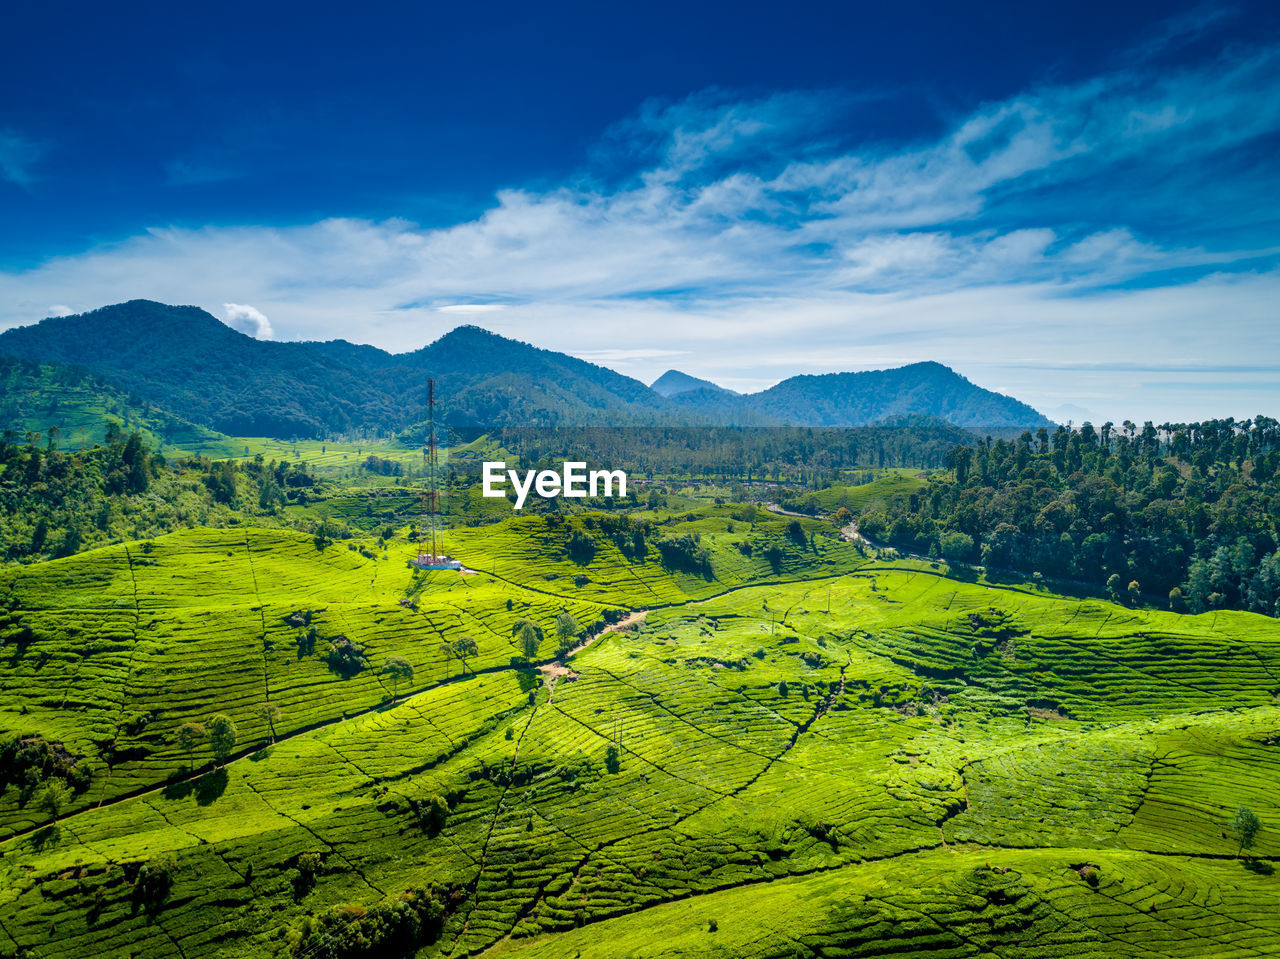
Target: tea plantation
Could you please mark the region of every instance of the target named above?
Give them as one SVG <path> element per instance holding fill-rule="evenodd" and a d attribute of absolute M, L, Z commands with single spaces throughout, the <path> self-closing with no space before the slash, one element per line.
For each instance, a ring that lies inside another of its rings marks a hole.
<path fill-rule="evenodd" d="M 664 541 L 696 543 L 699 557 L 688 564 L 654 545 L 640 552 L 590 517 L 524 517 L 452 532 L 446 545 L 470 572 L 415 573 L 402 549 L 361 540 L 325 545 L 289 530 L 196 529 L 0 572 L 0 740 L 10 744 L 0 783 L 0 956 L 79 957 L 623 956 L 1248 957 L 1280 954 L 1280 621 L 1238 611 L 1187 616 L 1058 596 L 1030 585 L 991 583 L 922 562 L 880 560 L 830 536 L 830 524 L 767 516 L 745 523 L 727 506 L 649 516 Z M 567 611 L 586 633 L 580 640 L 557 637 L 556 618 Z M 1244 806 L 1261 826 L 1245 839 L 1233 817 Z M 216 715 L 230 719 L 235 741 L 218 740 Z M 520 621 L 533 623 L 536 649 L 524 647 Z"/>

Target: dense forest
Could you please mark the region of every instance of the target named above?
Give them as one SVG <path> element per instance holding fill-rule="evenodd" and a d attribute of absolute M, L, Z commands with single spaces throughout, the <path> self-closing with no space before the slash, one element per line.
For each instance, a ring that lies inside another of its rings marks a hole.
<path fill-rule="evenodd" d="M 450 455 L 450 466 L 470 481 L 478 480 L 481 460 L 515 454 L 523 468 L 557 465 L 565 459 L 578 459 L 595 466 L 625 470 L 634 477 L 692 476 L 730 481 L 773 481 L 799 483 L 814 490 L 836 480 L 848 469 L 895 466 L 941 467 L 950 449 L 973 440 L 973 433 L 933 417 L 914 416 L 863 427 L 627 427 L 462 429 L 450 431 L 457 443 L 472 443 L 485 438 L 485 445 Z"/>
<path fill-rule="evenodd" d="M 1280 424 L 1261 415 L 1251 421 L 1219 420 L 1188 424 L 1102 426 L 1025 432 L 1016 441 L 990 440 L 955 447 L 946 457 L 952 472 L 921 489 L 865 509 L 858 522 L 865 535 L 911 551 L 1034 574 L 1079 580 L 1118 599 L 1152 597 L 1192 612 L 1231 607 L 1280 616 Z"/>
<path fill-rule="evenodd" d="M 71 555 L 81 550 L 127 539 L 142 539 L 189 526 L 228 526 L 252 517 L 257 525 L 292 525 L 281 510 L 287 503 L 304 503 L 323 491 L 323 485 L 302 464 L 256 460 L 241 464 L 197 458 L 168 462 L 148 447 L 139 433 L 125 434 L 109 423 L 103 445 L 67 453 L 35 444 L 31 436 L 22 444 L 11 430 L 0 443 L 0 534 L 6 561 L 28 562 Z"/>

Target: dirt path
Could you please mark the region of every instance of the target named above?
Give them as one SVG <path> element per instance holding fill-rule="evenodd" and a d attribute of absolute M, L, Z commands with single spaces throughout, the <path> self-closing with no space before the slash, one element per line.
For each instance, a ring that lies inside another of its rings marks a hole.
<path fill-rule="evenodd" d="M 644 621 L 649 611 L 648 609 L 634 610 L 617 623 L 605 627 L 600 633 L 588 638 L 567 652 L 563 657 L 536 667 L 543 675 L 549 691 L 548 704 L 552 701 L 557 681 L 563 677 L 568 681 L 576 680 L 579 675 L 566 665 L 565 661 L 590 646 L 608 633 L 617 632 Z"/>

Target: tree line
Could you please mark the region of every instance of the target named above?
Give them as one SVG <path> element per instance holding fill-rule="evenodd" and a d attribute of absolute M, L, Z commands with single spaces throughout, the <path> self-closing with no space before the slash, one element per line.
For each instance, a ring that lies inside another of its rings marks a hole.
<path fill-rule="evenodd" d="M 924 488 L 864 509 L 858 521 L 862 533 L 901 548 L 959 561 L 1083 581 L 1120 599 L 1155 596 L 1176 610 L 1242 609 L 1280 616 L 1280 427 L 1275 419 L 1259 416 L 1249 420 L 1222 419 L 1188 424 L 1107 424 L 1024 432 L 1016 440 L 993 439 L 953 447 L 946 456 L 947 476 L 932 479 Z"/>
<path fill-rule="evenodd" d="M 290 502 L 303 505 L 326 492 L 328 485 L 317 479 L 303 463 L 257 459 L 241 464 L 198 456 L 170 461 L 147 446 L 139 432 L 126 434 L 113 423 L 108 426 L 104 444 L 67 452 L 56 449 L 56 435 L 41 446 L 34 433 L 22 438 L 7 430 L 0 442 L 0 536 L 4 561 L 24 563 L 72 555 L 84 549 L 150 537 L 193 526 L 223 527 L 252 516 L 260 525 L 297 525 L 282 512 Z"/>

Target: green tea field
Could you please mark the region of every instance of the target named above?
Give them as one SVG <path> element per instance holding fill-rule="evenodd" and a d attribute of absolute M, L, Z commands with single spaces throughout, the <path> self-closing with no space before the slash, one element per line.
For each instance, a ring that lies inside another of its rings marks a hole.
<path fill-rule="evenodd" d="M 0 957 L 658 956 L 835 957 L 1255 957 L 1280 953 L 1280 622 L 1240 611 L 1187 616 L 1057 596 L 1038 587 L 959 580 L 938 564 L 880 561 L 829 535 L 831 525 L 768 515 L 743 523 L 729 507 L 709 507 L 657 515 L 647 551 L 592 517 L 522 517 L 450 533 L 445 544 L 470 572 L 413 572 L 401 539 L 383 553 L 361 540 L 318 548 L 310 536 L 272 529 L 192 530 L 0 572 L 0 738 L 22 746 L 0 779 Z M 1243 806 L 1262 824 L 1246 841 L 1232 820 Z M 584 634 L 561 645 L 555 619 L 566 612 Z M 235 742 L 215 743 L 213 716 L 230 718 Z M 521 620 L 541 628 L 535 649 L 521 645 Z M 695 560 L 665 546 L 696 543 Z"/>

